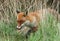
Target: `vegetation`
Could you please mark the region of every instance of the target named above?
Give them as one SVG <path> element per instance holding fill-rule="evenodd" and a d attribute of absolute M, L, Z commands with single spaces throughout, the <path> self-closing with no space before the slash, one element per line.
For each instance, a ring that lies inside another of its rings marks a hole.
<path fill-rule="evenodd" d="M 39 28 L 38 31 L 34 33 L 31 33 L 31 34 L 27 40 L 26 37 L 23 36 L 20 33 L 17 33 L 16 25 L 18 24 L 16 23 L 16 16 L 18 15 L 16 14 L 16 10 L 22 11 L 25 12 L 25 10 L 28 10 L 28 12 L 35 11 L 35 10 L 38 10 L 43 8 L 47 8 L 47 5 L 49 5 L 48 7 L 50 7 L 51 6 L 51 8 L 54 8 L 54 6 L 51 5 L 49 2 L 49 0 L 48 1 L 45 0 L 45 1 L 44 0 L 41 1 L 41 0 L 38 0 L 38 1 L 35 0 L 33 1 L 33 0 L 31 1 L 31 0 L 23 1 L 23 0 L 0 0 L 0 41 L 60 41 L 60 23 L 59 22 L 58 23 L 56 19 L 54 19 L 53 15 L 50 15 L 50 13 L 48 13 L 49 15 L 46 15 L 46 19 L 42 21 L 40 21 Z M 57 4 L 57 7 L 55 7 L 56 9 L 55 10 L 57 9 L 57 13 L 59 10 L 60 9 L 59 7 L 59 3 L 60 1 L 57 1 L 57 3 L 56 3 L 56 0 L 55 3 Z M 47 5 L 46 5 L 47 2 Z M 25 3 L 25 2 L 27 2 Z M 26 5 L 28 5 L 26 6 Z M 51 1 L 50 1 L 51 2 Z M 52 3 L 53 4 L 53 3 Z M 49 4 L 50 4 L 50 5 Z M 59 16 L 60 16 L 60 15 Z M 60 18 L 60 17 L 59 18 Z"/>
<path fill-rule="evenodd" d="M 50 15 L 48 15 L 46 20 L 45 20 L 41 22 L 40 22 L 38 31 L 35 33 L 31 33 L 31 34 L 28 39 L 27 39 L 19 33 L 17 33 L 16 26 L 16 21 L 12 21 L 14 22 L 9 24 L 4 23 L 6 22 L 0 21 L 0 41 L 59 41 L 60 39 L 60 33 L 58 28 L 59 28 L 57 25 L 56 20 Z"/>

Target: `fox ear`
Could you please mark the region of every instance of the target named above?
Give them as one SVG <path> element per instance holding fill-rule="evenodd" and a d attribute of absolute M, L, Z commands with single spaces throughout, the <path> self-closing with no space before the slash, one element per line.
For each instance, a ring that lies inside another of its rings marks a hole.
<path fill-rule="evenodd" d="M 21 12 L 18 10 L 16 10 L 17 14 Z"/>

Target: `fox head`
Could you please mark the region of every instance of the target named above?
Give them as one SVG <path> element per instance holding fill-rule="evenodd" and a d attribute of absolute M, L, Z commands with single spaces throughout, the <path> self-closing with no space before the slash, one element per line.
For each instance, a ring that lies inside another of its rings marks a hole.
<path fill-rule="evenodd" d="M 24 12 L 21 12 L 17 11 L 17 29 L 19 29 L 22 23 L 23 24 L 26 20 Z"/>

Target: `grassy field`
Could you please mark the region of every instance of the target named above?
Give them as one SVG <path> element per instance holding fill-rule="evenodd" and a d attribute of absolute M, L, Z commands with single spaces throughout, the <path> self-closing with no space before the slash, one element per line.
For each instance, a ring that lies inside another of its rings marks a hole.
<path fill-rule="evenodd" d="M 40 23 L 39 23 L 39 28 L 38 28 L 38 31 L 34 33 L 31 33 L 31 34 L 27 40 L 24 36 L 22 36 L 20 33 L 17 33 L 17 29 L 16 30 L 17 22 L 16 22 L 16 16 L 17 16 L 16 10 L 20 11 L 20 12 L 24 12 L 25 14 L 26 10 L 29 12 L 31 12 L 31 11 L 33 12 L 33 11 L 40 10 L 40 9 L 44 9 L 44 8 L 46 9 L 46 12 L 45 11 L 40 13 L 46 13 L 47 12 L 48 13 L 49 14 L 49 13 L 52 13 L 56 17 L 57 16 L 57 12 L 60 12 L 59 8 L 60 9 L 60 1 L 59 0 L 56 1 L 56 0 L 53 0 L 53 3 L 52 0 L 38 0 L 38 1 L 37 0 L 27 0 L 25 1 L 25 0 L 0 0 L 0 41 L 60 41 L 60 23 L 59 22 L 58 23 L 56 19 L 54 19 L 54 17 L 52 15 L 47 15 L 45 20 L 42 21 L 40 21 Z M 60 14 L 58 14 L 59 15 L 59 18 L 57 18 L 58 20 L 60 20 Z M 48 8 L 52 8 L 49 11 Z M 57 11 L 55 11 L 56 9 Z M 48 12 L 50 12 L 48 13 Z"/>
<path fill-rule="evenodd" d="M 60 41 L 60 23 L 56 23 L 58 22 L 50 15 L 48 15 L 46 20 L 40 22 L 38 31 L 35 33 L 31 33 L 31 34 L 28 39 L 27 39 L 19 33 L 17 33 L 16 24 L 16 19 L 13 18 L 12 23 L 7 23 L 3 21 L 0 21 L 0 41 Z"/>

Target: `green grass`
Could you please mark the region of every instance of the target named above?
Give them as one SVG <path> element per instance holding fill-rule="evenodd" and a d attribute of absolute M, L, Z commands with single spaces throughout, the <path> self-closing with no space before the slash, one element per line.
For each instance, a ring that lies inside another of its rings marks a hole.
<path fill-rule="evenodd" d="M 17 33 L 16 26 L 16 21 L 14 19 L 12 23 L 6 23 L 2 21 L 0 21 L 0 41 L 60 41 L 60 35 L 58 23 L 56 21 L 51 15 L 48 15 L 46 19 L 46 20 L 40 22 L 38 31 L 34 33 L 31 33 L 31 34 L 28 39 L 27 39 L 19 33 Z M 59 23 L 59 25 L 60 25 L 60 24 Z"/>

